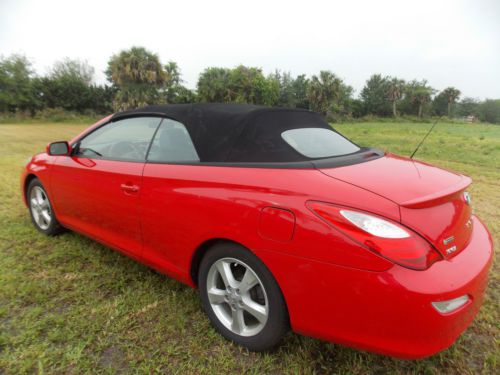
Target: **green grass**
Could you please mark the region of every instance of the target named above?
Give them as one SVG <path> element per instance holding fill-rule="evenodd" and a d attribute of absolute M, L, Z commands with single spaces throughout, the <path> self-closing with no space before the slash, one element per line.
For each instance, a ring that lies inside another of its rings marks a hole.
<path fill-rule="evenodd" d="M 229 343 L 216 334 L 202 312 L 197 292 L 149 269 L 80 235 L 68 233 L 55 238 L 48 238 L 35 231 L 30 222 L 27 210 L 22 204 L 19 189 L 19 172 L 28 156 L 43 149 L 49 141 L 71 138 L 83 129 L 82 125 L 54 124 L 13 124 L 0 127 L 0 374 L 37 373 L 244 373 L 327 373 L 350 374 L 386 373 L 403 374 L 493 374 L 499 372 L 499 267 L 497 258 L 491 271 L 489 287 L 484 305 L 475 322 L 450 349 L 428 359 L 416 361 L 403 361 L 376 355 L 292 334 L 286 337 L 282 346 L 270 353 L 256 354 Z M 498 210 L 500 199 L 500 126 L 479 125 L 439 124 L 418 153 L 416 158 L 470 175 L 474 180 L 472 191 L 474 209 L 488 225 L 498 245 L 500 237 L 500 220 Z M 400 154 L 409 155 L 431 124 L 358 123 L 338 125 L 338 129 L 360 144 L 376 146 Z"/>
<path fill-rule="evenodd" d="M 0 112 L 0 124 L 44 124 L 48 123 L 67 124 L 90 124 L 95 122 L 104 116 L 93 114 L 83 114 L 75 112 L 66 111 L 59 109 L 47 109 L 37 113 L 34 117 L 27 113 L 19 113 L 11 114 L 13 113 Z"/>

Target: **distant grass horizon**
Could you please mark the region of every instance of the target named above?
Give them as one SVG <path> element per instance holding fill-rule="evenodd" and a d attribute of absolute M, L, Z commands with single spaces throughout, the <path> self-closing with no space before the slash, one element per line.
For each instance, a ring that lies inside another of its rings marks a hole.
<path fill-rule="evenodd" d="M 26 207 L 21 202 L 19 183 L 21 167 L 32 154 L 43 151 L 48 142 L 72 138 L 93 122 L 77 124 L 57 123 L 31 124 L 0 124 L 0 307 L 0 374 L 49 373 L 238 373 L 363 374 L 376 373 L 411 374 L 498 374 L 500 370 L 500 319 L 498 305 L 500 298 L 500 274 L 499 257 L 496 252 L 484 304 L 475 321 L 451 348 L 433 357 L 416 361 L 404 361 L 365 352 L 293 334 L 287 335 L 280 347 L 268 353 L 252 353 L 225 340 L 212 329 L 201 308 L 197 292 L 87 238 L 71 232 L 52 238 L 44 237 L 32 227 Z M 471 191 L 474 211 L 488 225 L 496 247 L 500 241 L 500 126 L 484 124 L 439 123 L 414 158 L 471 176 L 473 180 Z M 356 122 L 352 123 L 332 124 L 336 129 L 360 145 L 371 146 L 408 157 L 429 129 L 431 123 Z"/>

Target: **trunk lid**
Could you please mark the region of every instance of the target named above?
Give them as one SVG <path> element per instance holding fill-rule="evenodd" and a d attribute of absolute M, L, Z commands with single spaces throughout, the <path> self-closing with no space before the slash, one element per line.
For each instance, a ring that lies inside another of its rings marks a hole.
<path fill-rule="evenodd" d="M 400 206 L 401 223 L 407 226 L 424 237 L 446 258 L 452 258 L 466 247 L 470 239 L 472 231 L 471 208 L 469 202 L 464 194 L 466 188 L 470 185 L 471 181 L 468 177 L 441 169 L 422 162 L 390 154 L 387 154 L 381 158 L 363 163 L 343 167 L 320 169 L 322 173 L 331 177 L 362 188 L 391 200 Z"/>

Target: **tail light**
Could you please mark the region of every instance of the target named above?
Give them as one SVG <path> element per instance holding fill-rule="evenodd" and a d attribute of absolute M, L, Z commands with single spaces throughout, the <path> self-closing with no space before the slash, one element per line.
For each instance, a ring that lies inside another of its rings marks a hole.
<path fill-rule="evenodd" d="M 328 224 L 346 235 L 366 248 L 404 267 L 419 270 L 427 269 L 435 262 L 442 259 L 439 253 L 425 240 L 417 234 L 402 225 L 374 215 L 352 209 L 319 202 L 308 202 L 307 207 Z"/>

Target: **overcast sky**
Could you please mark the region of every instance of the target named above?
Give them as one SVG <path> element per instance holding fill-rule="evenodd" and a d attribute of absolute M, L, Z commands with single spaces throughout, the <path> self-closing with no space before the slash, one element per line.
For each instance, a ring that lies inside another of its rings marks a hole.
<path fill-rule="evenodd" d="M 500 98 L 500 0 L 450 1 L 430 0 L 405 1 L 401 0 L 287 1 L 234 0 L 228 1 L 207 0 L 203 1 L 180 0 L 174 1 L 124 0 L 118 1 L 96 0 L 0 0 L 0 55 L 6 56 L 12 53 L 22 53 L 32 60 L 37 73 L 44 74 L 54 61 L 67 57 L 86 60 L 95 67 L 97 83 L 105 82 L 104 70 L 111 55 L 130 46 L 143 46 L 159 55 L 163 62 L 176 61 L 180 66 L 186 86 L 195 88 L 198 75 L 205 67 L 214 66 L 234 67 L 239 64 L 261 67 L 266 74 L 277 68 L 293 73 L 312 75 L 323 69 L 331 70 L 341 77 L 359 93 L 368 77 L 374 73 L 397 76 L 406 80 L 426 78 L 436 90 L 455 85 L 466 96 L 481 98 Z"/>

